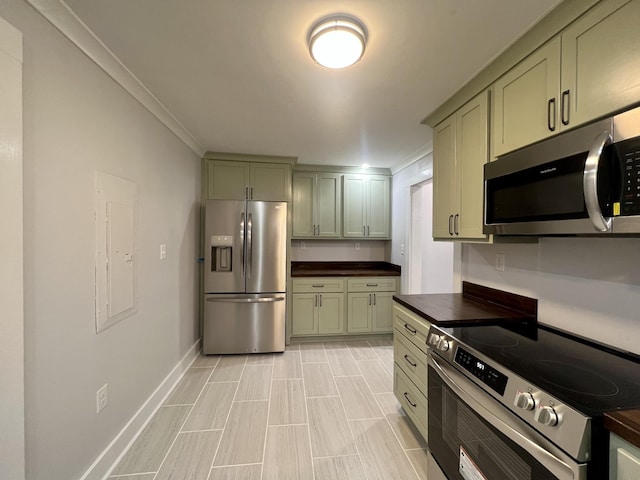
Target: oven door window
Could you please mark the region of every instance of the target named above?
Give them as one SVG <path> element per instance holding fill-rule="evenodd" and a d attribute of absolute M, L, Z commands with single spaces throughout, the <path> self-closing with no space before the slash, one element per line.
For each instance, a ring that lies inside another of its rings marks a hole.
<path fill-rule="evenodd" d="M 429 366 L 429 410 L 428 429 L 429 447 L 433 455 L 449 480 L 556 480 L 558 479 L 526 451 L 494 428 L 470 408 L 454 393 L 445 385 L 433 369 Z"/>

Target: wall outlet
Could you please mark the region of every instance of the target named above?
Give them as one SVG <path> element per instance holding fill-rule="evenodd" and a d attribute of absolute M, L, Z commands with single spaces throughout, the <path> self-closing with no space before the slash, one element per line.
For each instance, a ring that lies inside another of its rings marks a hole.
<path fill-rule="evenodd" d="M 497 253 L 495 256 L 495 270 L 503 272 L 505 271 L 505 254 L 503 253 Z"/>
<path fill-rule="evenodd" d="M 360 242 L 355 242 L 355 246 L 354 246 L 356 251 L 359 251 L 360 249 Z"/>
<path fill-rule="evenodd" d="M 405 255 L 405 244 L 401 244 L 400 247 L 400 255 Z"/>
<path fill-rule="evenodd" d="M 166 246 L 165 244 L 161 244 L 160 247 L 160 258 L 161 260 L 166 259 Z"/>
<path fill-rule="evenodd" d="M 302 249 L 306 249 L 306 243 L 303 241 L 301 241 L 300 243 L 300 247 L 301 251 Z"/>
<path fill-rule="evenodd" d="M 97 390 L 96 397 L 96 413 L 100 413 L 108 404 L 108 384 L 106 384 Z"/>

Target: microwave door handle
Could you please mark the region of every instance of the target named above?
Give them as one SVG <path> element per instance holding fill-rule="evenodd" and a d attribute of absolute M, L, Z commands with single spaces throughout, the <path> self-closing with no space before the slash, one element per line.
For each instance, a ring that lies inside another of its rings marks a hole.
<path fill-rule="evenodd" d="M 445 364 L 441 364 L 431 352 L 428 356 L 428 363 L 447 386 L 470 408 L 508 438 L 525 450 L 560 480 L 584 480 L 586 476 L 586 466 L 578 464 L 552 444 L 534 431 L 530 434 L 526 432 L 533 429 L 525 424 L 506 409 L 496 400 L 476 386 L 453 368 Z M 485 395 L 489 401 L 486 405 L 479 400 Z M 526 430 L 519 428 L 518 423 L 522 423 Z M 458 384 L 463 384 L 466 388 L 462 387 Z"/>
<path fill-rule="evenodd" d="M 598 169 L 600 160 L 605 147 L 611 143 L 612 139 L 610 133 L 606 131 L 598 135 L 588 154 L 583 174 L 583 186 L 585 203 L 589 217 L 596 231 L 601 232 L 607 232 L 611 230 L 612 218 L 605 218 L 602 214 L 599 203 L 597 187 L 598 183 Z"/>

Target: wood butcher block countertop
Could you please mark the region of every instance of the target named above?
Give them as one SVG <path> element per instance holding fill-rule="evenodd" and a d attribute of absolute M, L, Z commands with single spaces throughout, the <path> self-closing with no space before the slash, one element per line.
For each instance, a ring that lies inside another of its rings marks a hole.
<path fill-rule="evenodd" d="M 458 294 L 429 294 L 407 295 L 393 295 L 395 301 L 434 324 L 445 327 L 469 326 L 474 325 L 493 325 L 514 322 L 535 322 L 537 315 L 537 299 L 522 296 L 463 281 L 463 292 Z"/>
<path fill-rule="evenodd" d="M 311 277 L 334 276 L 365 276 L 369 277 L 390 276 L 400 276 L 401 272 L 400 266 L 385 262 L 374 261 L 364 262 L 351 262 L 347 261 L 337 262 L 291 262 L 291 277 Z"/>
<path fill-rule="evenodd" d="M 640 409 L 636 409 L 632 410 L 622 410 L 605 413 L 604 425 L 609 431 L 614 433 L 625 440 L 639 448 L 640 448 Z"/>

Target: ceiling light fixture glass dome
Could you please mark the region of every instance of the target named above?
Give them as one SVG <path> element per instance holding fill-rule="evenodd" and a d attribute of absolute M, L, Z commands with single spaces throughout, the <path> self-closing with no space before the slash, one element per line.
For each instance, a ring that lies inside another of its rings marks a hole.
<path fill-rule="evenodd" d="M 308 44 L 311 57 L 318 63 L 328 68 L 337 69 L 348 67 L 361 59 L 364 53 L 367 35 L 364 25 L 355 18 L 343 15 L 334 15 L 320 20 L 314 24 L 310 30 L 308 38 Z"/>

